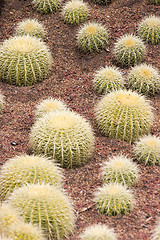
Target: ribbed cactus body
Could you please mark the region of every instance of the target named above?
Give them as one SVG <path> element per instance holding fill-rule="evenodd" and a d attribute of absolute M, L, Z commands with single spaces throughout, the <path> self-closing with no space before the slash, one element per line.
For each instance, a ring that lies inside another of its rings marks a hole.
<path fill-rule="evenodd" d="M 51 69 L 52 59 L 51 54 L 49 50 L 45 44 L 36 37 L 32 37 L 27 35 L 28 36 L 20 36 L 11 38 L 5 41 L 0 49 L 0 78 L 4 81 L 14 85 L 23 86 L 32 85 L 43 80 L 48 77 L 49 73 Z"/>
<path fill-rule="evenodd" d="M 80 50 L 84 51 L 85 52 L 99 51 L 100 49 L 104 48 L 107 43 L 108 43 L 109 37 L 107 29 L 102 25 L 100 23 L 90 22 L 85 24 L 78 30 L 77 37 L 77 44 Z"/>
<path fill-rule="evenodd" d="M 21 215 L 25 220 L 25 221 L 30 223 L 35 224 L 41 228 L 46 236 L 48 240 L 54 239 L 60 240 L 71 233 L 74 227 L 75 219 L 74 211 L 70 200 L 63 192 L 56 188 L 52 186 L 47 184 L 38 185 L 30 184 L 32 185 L 24 186 L 15 190 L 12 194 L 9 201 L 12 206 L 14 206 Z"/>
<path fill-rule="evenodd" d="M 114 54 L 115 58 L 117 61 L 121 66 L 125 66 L 127 67 L 132 66 L 141 62 L 144 60 L 146 53 L 146 48 L 142 40 L 138 37 L 132 35 L 127 34 L 120 37 L 115 44 L 114 49 Z"/>
<path fill-rule="evenodd" d="M 102 98 L 98 104 L 95 110 L 96 119 L 99 126 L 103 133 L 108 137 L 119 139 L 129 142 L 130 144 L 139 139 L 139 137 L 150 132 L 151 127 L 153 123 L 153 117 L 152 108 L 147 100 L 142 96 L 135 92 L 124 90 L 120 90 L 118 91 L 112 92 Z"/>
<path fill-rule="evenodd" d="M 160 218 L 158 218 L 156 222 L 156 224 L 153 229 L 151 237 L 151 240 L 160 240 Z"/>
<path fill-rule="evenodd" d="M 51 112 L 45 115 L 41 118 L 35 122 L 31 129 L 30 138 L 30 145 L 34 152 L 40 154 L 44 154 L 55 159 L 62 167 L 69 168 L 80 166 L 86 163 L 92 155 L 94 147 L 94 135 L 91 127 L 88 121 L 84 118 L 74 112 L 66 111 L 59 111 L 55 112 Z"/>
<path fill-rule="evenodd" d="M 35 7 L 37 11 L 45 14 L 53 13 L 57 11 L 61 6 L 61 0 L 33 0 L 32 3 L 34 7 Z"/>
<path fill-rule="evenodd" d="M 125 214 L 129 212 L 133 209 L 134 202 L 134 198 L 132 193 L 131 190 L 127 189 L 127 187 L 123 185 L 115 183 L 111 183 L 107 185 L 105 185 L 101 188 L 95 193 L 95 200 L 97 208 L 102 214 L 111 215 L 116 215 Z"/>
<path fill-rule="evenodd" d="M 154 44 L 158 44 L 160 41 L 160 17 L 156 16 L 151 16 L 146 18 L 141 21 L 138 27 L 138 34 L 140 38 L 141 38 L 148 43 Z"/>
<path fill-rule="evenodd" d="M 3 94 L 0 93 L 0 114 L 3 109 L 4 107 L 4 98 Z"/>

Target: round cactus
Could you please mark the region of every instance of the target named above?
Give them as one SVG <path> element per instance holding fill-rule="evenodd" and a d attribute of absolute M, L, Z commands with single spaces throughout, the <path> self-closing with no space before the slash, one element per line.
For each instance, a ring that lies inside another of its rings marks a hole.
<path fill-rule="evenodd" d="M 67 107 L 62 101 L 55 99 L 54 99 L 50 97 L 50 98 L 45 99 L 40 102 L 36 107 L 35 114 L 37 119 L 43 116 L 43 115 L 52 111 L 66 110 L 67 108 Z"/>
<path fill-rule="evenodd" d="M 120 183 L 124 185 L 131 186 L 138 180 L 139 175 L 139 171 L 137 166 L 131 159 L 126 157 L 122 155 L 118 155 L 116 156 L 111 157 L 113 158 L 109 158 L 109 161 L 106 161 L 103 166 L 102 168 L 102 172 L 101 174 L 104 182 L 106 183 L 115 182 Z"/>
<path fill-rule="evenodd" d="M 62 167 L 69 168 L 80 166 L 87 162 L 92 155 L 94 147 L 94 135 L 91 127 L 87 120 L 74 112 L 68 111 L 59 111 L 55 112 L 46 113 L 42 118 L 38 119 L 32 127 L 30 135 L 30 143 L 31 147 L 35 153 L 41 154 L 41 153 L 46 155 L 49 157 L 53 157 Z"/>
<path fill-rule="evenodd" d="M 48 184 L 31 184 L 27 186 L 23 186 L 20 188 L 15 190 L 10 197 L 9 201 L 12 206 L 14 206 L 21 215 L 26 221 L 39 226 L 43 231 L 46 235 L 48 240 L 55 239 L 59 240 L 68 236 L 72 231 L 74 227 L 75 221 L 75 216 L 73 208 L 71 203 L 68 197 L 61 191 L 55 187 Z"/>
<path fill-rule="evenodd" d="M 5 40 L 0 50 L 0 78 L 5 81 L 11 84 L 15 84 L 19 86 L 23 85 L 25 86 L 34 84 L 43 80 L 48 77 L 51 68 L 52 60 L 51 54 L 49 50 L 45 44 L 37 38 L 26 35 L 27 36 L 21 36 L 13 37 L 8 40 Z"/>
<path fill-rule="evenodd" d="M 32 3 L 35 8 L 37 11 L 42 13 L 45 14 L 53 13 L 57 11 L 61 6 L 61 0 L 33 0 Z"/>
<path fill-rule="evenodd" d="M 4 107 L 4 97 L 0 92 L 0 114 L 3 109 Z"/>
<path fill-rule="evenodd" d="M 69 24 L 78 24 L 85 21 L 88 18 L 89 14 L 89 8 L 87 4 L 81 0 L 70 0 L 72 1 L 68 1 L 64 6 L 62 10 L 62 16 L 65 22 Z"/>
<path fill-rule="evenodd" d="M 146 165 L 160 165 L 160 138 L 157 137 L 152 135 L 148 135 L 141 138 L 140 139 L 136 144 L 134 148 L 134 151 L 137 161 Z"/>
<path fill-rule="evenodd" d="M 15 188 L 18 188 L 26 184 L 32 183 L 36 184 L 37 183 L 42 184 L 43 182 L 47 183 L 61 187 L 63 178 L 60 168 L 54 163 L 43 157 L 37 156 L 35 156 L 21 155 L 8 160 L 2 167 L 0 173 L 0 199 L 3 200 L 14 191 Z"/>
<path fill-rule="evenodd" d="M 84 229 L 83 233 L 80 235 L 80 239 L 83 240 L 117 240 L 117 237 L 114 231 L 114 229 L 110 229 L 109 227 L 104 224 L 103 225 L 101 224 L 96 224 L 92 225 Z"/>
<path fill-rule="evenodd" d="M 99 51 L 100 49 L 104 48 L 107 43 L 108 43 L 109 37 L 107 29 L 102 25 L 99 23 L 90 22 L 85 24 L 78 30 L 77 37 L 77 44 L 80 50 L 84 51 L 85 52 Z"/>
<path fill-rule="evenodd" d="M 152 237 L 151 235 L 151 240 L 160 240 L 160 217 L 157 221 L 155 226 L 153 230 Z"/>
<path fill-rule="evenodd" d="M 141 38 L 148 43 L 154 44 L 158 44 L 160 41 L 160 17 L 153 16 L 149 16 L 141 21 L 138 27 L 138 34 L 140 38 Z"/>
<path fill-rule="evenodd" d="M 23 21 L 18 23 L 17 28 L 16 26 L 15 34 L 18 36 L 28 35 L 40 38 L 44 38 L 45 34 L 45 30 L 42 24 L 40 23 L 35 19 L 26 19 Z"/>
<path fill-rule="evenodd" d="M 156 5 L 160 5 L 160 0 L 149 0 L 150 2 Z"/>
<path fill-rule="evenodd" d="M 119 139 L 129 142 L 130 144 L 139 139 L 139 137 L 150 132 L 151 127 L 153 123 L 153 117 L 152 108 L 149 103 L 149 101 L 145 100 L 144 96 L 142 96 L 135 92 L 124 90 L 117 90 L 119 91 L 112 92 L 103 97 L 98 104 L 95 110 L 96 119 L 100 128 L 104 134 L 108 137 Z"/>
<path fill-rule="evenodd" d="M 142 40 L 138 37 L 134 36 L 131 34 L 128 34 L 121 36 L 115 44 L 114 48 L 114 52 L 115 58 L 117 61 L 121 66 L 125 66 L 127 67 L 132 66 L 138 63 L 143 61 L 145 57 L 146 53 L 146 48 Z"/>
<path fill-rule="evenodd" d="M 110 67 L 106 66 L 107 67 L 102 68 L 95 73 L 93 81 L 94 87 L 94 88 L 97 92 L 101 94 L 105 94 L 109 92 L 114 90 L 118 90 L 124 87 L 124 81 L 122 75 L 120 71 L 114 67 Z"/>
<path fill-rule="evenodd" d="M 133 67 L 130 72 L 129 76 L 128 77 L 128 84 L 129 88 L 138 92 L 138 93 L 142 93 L 146 95 L 153 95 L 159 91 L 160 89 L 160 77 L 157 69 L 153 67 L 150 65 L 145 64 L 141 64 L 141 65 Z"/>
<path fill-rule="evenodd" d="M 133 209 L 134 203 L 134 198 L 132 193 L 131 190 L 127 189 L 127 187 L 121 184 L 115 183 L 110 183 L 107 185 L 105 185 L 101 188 L 95 193 L 95 197 L 94 202 L 95 200 L 97 208 L 102 214 L 111 215 L 116 215 L 125 214 L 131 210 Z"/>

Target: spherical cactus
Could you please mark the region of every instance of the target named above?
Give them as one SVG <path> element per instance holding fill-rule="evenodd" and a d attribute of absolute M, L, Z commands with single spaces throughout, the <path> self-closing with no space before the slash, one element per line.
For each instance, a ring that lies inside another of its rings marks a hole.
<path fill-rule="evenodd" d="M 146 48 L 142 40 L 139 38 L 130 34 L 131 35 L 128 34 L 121 36 L 115 44 L 114 49 L 114 53 L 116 61 L 122 66 L 126 66 L 127 67 L 132 66 L 138 63 L 143 61 L 145 57 L 146 53 Z"/>
<path fill-rule="evenodd" d="M 42 24 L 40 23 L 35 19 L 26 19 L 23 21 L 18 23 L 17 27 L 16 28 L 15 35 L 20 36 L 27 35 L 34 36 L 40 38 L 44 38 L 45 34 L 45 30 Z"/>
<path fill-rule="evenodd" d="M 134 198 L 132 193 L 131 190 L 127 189 L 127 187 L 121 184 L 115 183 L 110 183 L 107 185 L 105 185 L 101 188 L 95 193 L 95 200 L 97 208 L 102 214 L 111 215 L 116 215 L 125 214 L 131 210 L 133 209 L 134 203 Z"/>
<path fill-rule="evenodd" d="M 160 0 L 149 0 L 150 2 L 156 5 L 160 5 Z"/>
<path fill-rule="evenodd" d="M 0 49 L 0 77 L 2 80 L 14 85 L 23 86 L 32 85 L 43 80 L 48 77 L 51 68 L 52 60 L 51 54 L 49 50 L 45 44 L 36 37 L 32 37 L 27 35 L 28 36 L 21 36 L 13 37 L 5 41 Z"/>
<path fill-rule="evenodd" d="M 97 92 L 101 94 L 105 94 L 111 91 L 120 89 L 124 87 L 124 81 L 122 75 L 120 71 L 114 67 L 110 67 L 106 66 L 107 67 L 102 68 L 95 73 L 93 81 L 94 87 L 94 88 Z"/>
<path fill-rule="evenodd" d="M 141 138 L 140 139 L 136 144 L 134 148 L 134 153 L 138 162 L 142 163 L 145 165 L 160 165 L 160 138 L 157 137 L 152 135 L 148 135 Z"/>
<path fill-rule="evenodd" d="M 151 236 L 151 240 L 160 240 L 160 218 L 159 218 L 156 223 L 155 228 L 154 226 L 153 232 Z"/>
<path fill-rule="evenodd" d="M 104 26 L 99 23 L 90 22 L 85 24 L 78 30 L 77 37 L 77 44 L 80 50 L 84 51 L 85 52 L 99 51 L 101 49 L 105 47 L 105 46 L 108 42 L 109 38 L 108 31 Z"/>
<path fill-rule="evenodd" d="M 157 69 L 153 67 L 150 65 L 145 64 L 141 64 L 141 65 L 133 67 L 130 72 L 128 78 L 128 84 L 129 88 L 138 92 L 138 93 L 142 93 L 146 95 L 153 95 L 159 91 L 160 89 L 160 76 Z"/>
<path fill-rule="evenodd" d="M 35 8 L 37 11 L 42 13 L 45 14 L 53 13 L 57 11 L 61 6 L 61 0 L 33 0 L 32 3 Z"/>
<path fill-rule="evenodd" d="M 137 165 L 131 159 L 126 157 L 122 155 L 118 155 L 116 156 L 111 157 L 113 158 L 109 158 L 109 161 L 104 162 L 102 169 L 101 168 L 102 172 L 101 174 L 104 182 L 106 183 L 115 182 L 120 183 L 124 185 L 131 186 L 138 180 L 139 175 L 139 171 Z"/>
<path fill-rule="evenodd" d="M 35 114 L 37 119 L 43 116 L 43 115 L 52 111 L 66 110 L 67 108 L 67 106 L 61 101 L 56 99 L 50 98 L 49 98 L 42 100 L 36 107 Z"/>
<path fill-rule="evenodd" d="M 64 6 L 62 10 L 62 16 L 65 22 L 69 24 L 78 24 L 85 21 L 88 18 L 89 14 L 89 8 L 87 4 L 81 0 L 70 0 L 72 1 L 68 1 Z"/>
<path fill-rule="evenodd" d="M 38 119 L 32 127 L 30 135 L 30 145 L 32 149 L 35 153 L 41 154 L 41 153 L 46 155 L 49 157 L 53 157 L 62 167 L 69 168 L 80 166 L 86 163 L 92 155 L 94 147 L 94 135 L 91 127 L 87 120 L 74 112 L 68 111 L 59 111 L 55 112 L 46 113 L 42 118 Z"/>
<path fill-rule="evenodd" d="M 51 240 L 52 239 L 59 240 L 63 238 L 68 236 L 72 231 L 74 227 L 75 221 L 75 216 L 73 208 L 69 198 L 61 191 L 55 187 L 48 184 L 30 184 L 32 185 L 24 186 L 15 190 L 10 197 L 9 201 L 12 206 L 14 206 L 21 215 L 25 220 L 25 221 L 30 223 L 35 224 L 41 228 L 46 235 L 47 239 Z"/>
<path fill-rule="evenodd" d="M 4 107 L 4 97 L 0 92 L 0 114 L 3 109 Z"/>
<path fill-rule="evenodd" d="M 98 104 L 95 110 L 96 119 L 100 128 L 104 134 L 108 137 L 119 139 L 129 142 L 130 144 L 139 139 L 139 137 L 150 132 L 151 127 L 153 123 L 153 115 L 152 108 L 149 103 L 149 101 L 145 100 L 144 96 L 142 96 L 135 92 L 124 90 L 117 90 L 119 91 L 112 92 L 102 98 Z"/>
<path fill-rule="evenodd" d="M 44 157 L 36 156 L 21 155 L 8 160 L 2 167 L 0 173 L 0 199 L 3 200 L 14 191 L 14 189 L 30 183 L 34 183 L 34 184 L 38 183 L 40 184 L 44 183 L 48 183 L 51 185 L 55 185 L 61 187 L 63 178 L 60 168 L 54 163 Z"/>
<path fill-rule="evenodd" d="M 92 225 L 84 229 L 83 233 L 80 235 L 80 239 L 83 240 L 117 240 L 117 237 L 114 231 L 114 229 L 110 229 L 109 227 L 104 224 L 96 224 Z"/>

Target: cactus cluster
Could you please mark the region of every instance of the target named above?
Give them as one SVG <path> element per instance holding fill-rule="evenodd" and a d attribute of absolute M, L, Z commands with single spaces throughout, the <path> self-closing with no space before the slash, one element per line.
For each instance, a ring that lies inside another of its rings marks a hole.
<path fill-rule="evenodd" d="M 5 40 L 0 50 L 0 78 L 4 81 L 14 85 L 23 86 L 32 85 L 35 83 L 40 82 L 46 78 L 47 78 L 51 69 L 52 59 L 51 54 L 48 48 L 42 40 L 41 42 L 38 38 L 27 35 L 25 36 L 20 36 L 12 37 L 8 40 Z"/>
<path fill-rule="evenodd" d="M 147 135 L 149 136 L 144 136 L 138 141 L 134 147 L 134 153 L 136 158 L 138 162 L 142 163 L 145 165 L 160 165 L 160 138 L 157 137 L 153 135 Z"/>
<path fill-rule="evenodd" d="M 46 14 L 53 13 L 57 11 L 61 6 L 61 0 L 33 0 L 32 3 L 36 10 L 41 13 Z"/>
<path fill-rule="evenodd" d="M 0 91 L 0 114 L 3 109 L 4 107 L 4 97 L 2 93 Z"/>
<path fill-rule="evenodd" d="M 154 67 L 150 65 L 145 64 L 141 64 L 132 68 L 129 74 L 128 79 L 128 87 L 134 91 L 138 91 L 136 92 L 141 93 L 147 95 L 153 95 L 160 91 L 160 76 L 157 69 Z"/>
<path fill-rule="evenodd" d="M 43 157 L 37 156 L 20 155 L 8 160 L 2 167 L 0 173 L 0 200 L 3 200 L 7 198 L 14 190 L 15 189 L 27 184 L 31 183 L 35 184 L 37 183 L 41 184 L 43 183 L 47 183 L 61 187 L 62 185 L 63 176 L 61 171 L 59 167 L 53 162 Z"/>
<path fill-rule="evenodd" d="M 88 18 L 89 14 L 89 8 L 87 4 L 81 0 L 70 0 L 72 1 L 68 1 L 64 6 L 62 10 L 62 16 L 65 22 L 69 24 L 78 24 L 85 21 Z"/>
<path fill-rule="evenodd" d="M 105 94 L 111 91 L 118 90 L 124 87 L 124 80 L 120 71 L 114 67 L 107 66 L 103 68 L 102 68 L 96 72 L 94 76 L 93 83 L 95 91 L 96 91 L 101 94 Z"/>
<path fill-rule="evenodd" d="M 99 51 L 100 49 L 104 48 L 107 43 L 108 45 L 109 37 L 108 31 L 102 24 L 93 22 L 89 22 L 85 24 L 78 30 L 77 37 L 77 44 L 79 49 L 85 52 Z"/>
<path fill-rule="evenodd" d="M 133 209 L 134 203 L 134 197 L 131 191 L 125 186 L 121 184 L 115 183 L 110 183 L 105 185 L 101 188 L 95 193 L 95 198 L 94 200 L 96 204 L 97 208 L 102 214 L 111 215 L 116 215 L 125 214 Z"/>
<path fill-rule="evenodd" d="M 138 31 L 137 31 L 140 38 L 142 38 L 145 42 L 153 44 L 158 44 L 160 41 L 160 17 L 156 16 L 149 16 L 141 21 L 138 27 Z"/>
<path fill-rule="evenodd" d="M 88 121 L 77 113 L 65 110 L 67 111 L 63 111 L 51 112 L 46 114 L 41 118 L 37 120 L 31 129 L 30 138 L 30 145 L 33 151 L 38 154 L 44 154 L 55 159 L 62 167 L 69 168 L 80 166 L 86 163 L 92 155 L 94 147 L 94 135 L 91 127 Z"/>
<path fill-rule="evenodd" d="M 151 236 L 151 240 L 160 240 L 160 218 L 158 218 L 156 224 L 154 228 Z"/>
<path fill-rule="evenodd" d="M 103 97 L 100 101 L 96 107 L 95 112 L 97 122 L 100 128 L 105 135 L 109 137 L 123 140 L 129 142 L 130 144 L 139 139 L 139 137 L 150 132 L 151 127 L 153 123 L 153 115 L 152 108 L 147 100 L 142 96 L 135 92 L 124 90 L 117 90 L 119 91 L 112 92 Z"/>
<path fill-rule="evenodd" d="M 125 66 L 128 67 L 133 66 L 138 63 L 143 61 L 145 57 L 146 53 L 146 48 L 142 40 L 138 37 L 131 34 L 125 34 L 118 39 L 114 46 L 114 55 L 116 60 L 121 66 Z"/>

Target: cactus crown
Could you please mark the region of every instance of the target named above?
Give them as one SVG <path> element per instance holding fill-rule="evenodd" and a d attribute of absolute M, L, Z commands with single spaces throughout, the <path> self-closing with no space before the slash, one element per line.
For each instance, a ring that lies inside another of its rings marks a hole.
<path fill-rule="evenodd" d="M 156 222 L 156 224 L 152 232 L 151 239 L 152 240 L 159 240 L 160 238 L 160 218 L 158 218 Z"/>

